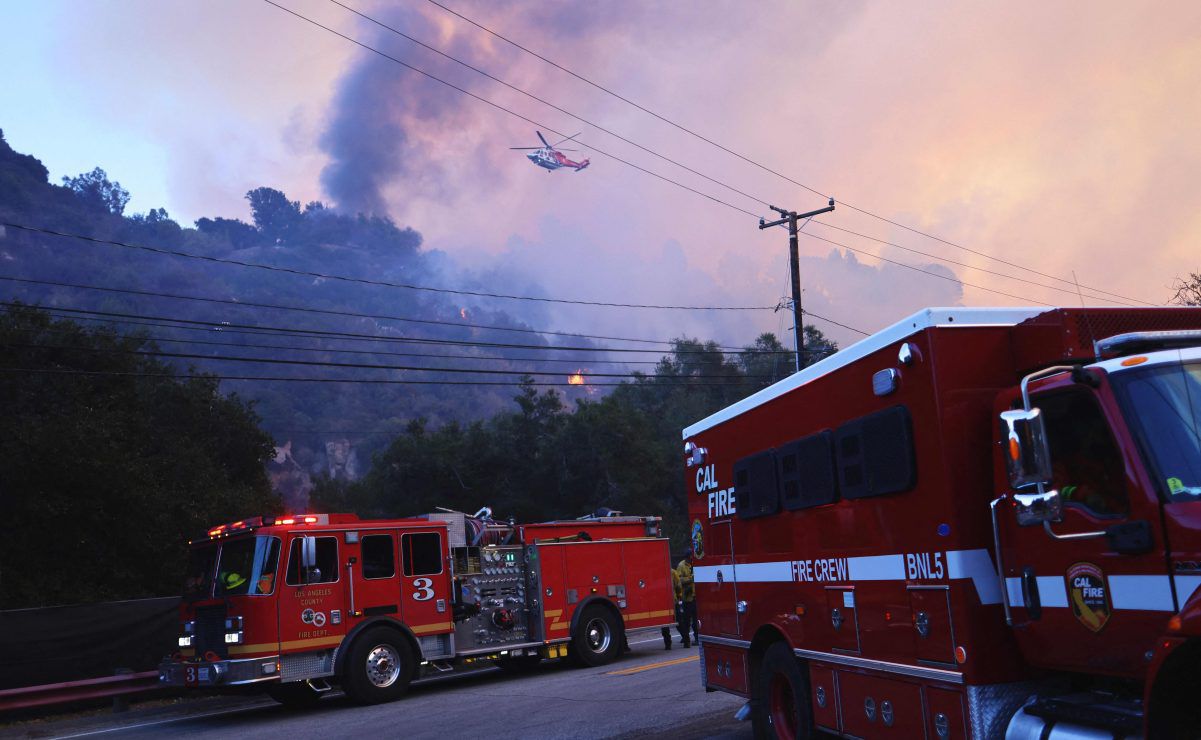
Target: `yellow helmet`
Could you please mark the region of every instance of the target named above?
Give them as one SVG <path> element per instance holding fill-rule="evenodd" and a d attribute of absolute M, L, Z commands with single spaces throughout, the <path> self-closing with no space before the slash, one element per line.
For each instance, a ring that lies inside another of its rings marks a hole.
<path fill-rule="evenodd" d="M 236 572 L 229 572 L 223 576 L 223 587 L 227 590 L 231 590 L 240 586 L 246 582 L 246 578 Z"/>

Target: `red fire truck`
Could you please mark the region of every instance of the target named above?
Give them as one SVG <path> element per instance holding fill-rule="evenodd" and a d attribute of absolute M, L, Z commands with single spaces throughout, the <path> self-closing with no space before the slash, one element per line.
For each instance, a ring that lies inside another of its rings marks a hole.
<path fill-rule="evenodd" d="M 855 738 L 1201 738 L 1201 702 L 1195 694 L 1201 664 L 1201 309 L 926 309 L 683 430 L 705 688 L 744 696 L 759 737 L 810 737 L 820 731 Z"/>
<path fill-rule="evenodd" d="M 526 525 L 496 522 L 484 508 L 474 516 L 449 511 L 406 519 L 362 520 L 351 514 L 318 514 L 257 517 L 212 528 L 205 539 L 192 543 L 181 615 L 179 650 L 159 667 L 162 685 L 215 688 L 261 684 L 282 704 L 312 704 L 336 682 L 357 702 L 375 703 L 403 696 L 411 680 L 424 673 L 445 672 L 470 663 L 492 661 L 506 669 L 527 669 L 544 658 L 569 657 L 593 667 L 617 659 L 624 645 L 626 630 L 670 624 L 674 615 L 668 544 L 658 518 L 613 515 Z"/>

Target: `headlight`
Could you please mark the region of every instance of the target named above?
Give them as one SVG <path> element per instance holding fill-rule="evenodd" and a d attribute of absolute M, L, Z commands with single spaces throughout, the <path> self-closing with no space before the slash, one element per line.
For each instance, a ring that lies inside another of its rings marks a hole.
<path fill-rule="evenodd" d="M 238 632 L 226 633 L 224 637 L 226 644 L 240 644 L 243 639 L 243 633 L 239 630 Z"/>
<path fill-rule="evenodd" d="M 178 637 L 178 646 L 182 648 L 187 648 L 192 646 L 193 642 L 193 637 L 189 635 Z"/>

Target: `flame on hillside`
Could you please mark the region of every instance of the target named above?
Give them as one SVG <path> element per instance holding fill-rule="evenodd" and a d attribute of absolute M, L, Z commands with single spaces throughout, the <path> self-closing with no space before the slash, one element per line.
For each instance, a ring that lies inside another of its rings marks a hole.
<path fill-rule="evenodd" d="M 569 385 L 573 385 L 580 386 L 585 385 L 585 378 L 582 374 L 582 370 L 577 370 L 577 372 L 569 376 L 567 381 Z"/>
<path fill-rule="evenodd" d="M 460 308 L 460 312 L 459 312 L 462 319 L 467 319 L 468 317 L 468 313 L 466 308 L 464 307 L 465 308 Z"/>

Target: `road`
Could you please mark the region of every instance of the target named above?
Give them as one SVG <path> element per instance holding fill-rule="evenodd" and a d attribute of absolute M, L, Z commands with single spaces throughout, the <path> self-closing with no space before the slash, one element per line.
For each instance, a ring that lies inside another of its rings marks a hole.
<path fill-rule="evenodd" d="M 183 703 L 167 709 L 140 710 L 7 728 L 0 736 L 51 738 L 185 737 L 190 738 L 285 737 L 291 740 L 355 736 L 430 738 L 488 737 L 493 738 L 662 738 L 750 740 L 751 726 L 732 717 L 743 701 L 723 693 L 705 693 L 700 686 L 697 648 L 664 651 L 658 634 L 631 637 L 632 652 L 614 664 L 598 668 L 578 668 L 553 660 L 529 675 L 512 676 L 491 668 L 464 675 L 436 677 L 414 684 L 405 698 L 393 703 L 365 707 L 354 705 L 342 696 L 329 696 L 311 711 L 290 711 L 265 698 L 227 697 Z"/>

